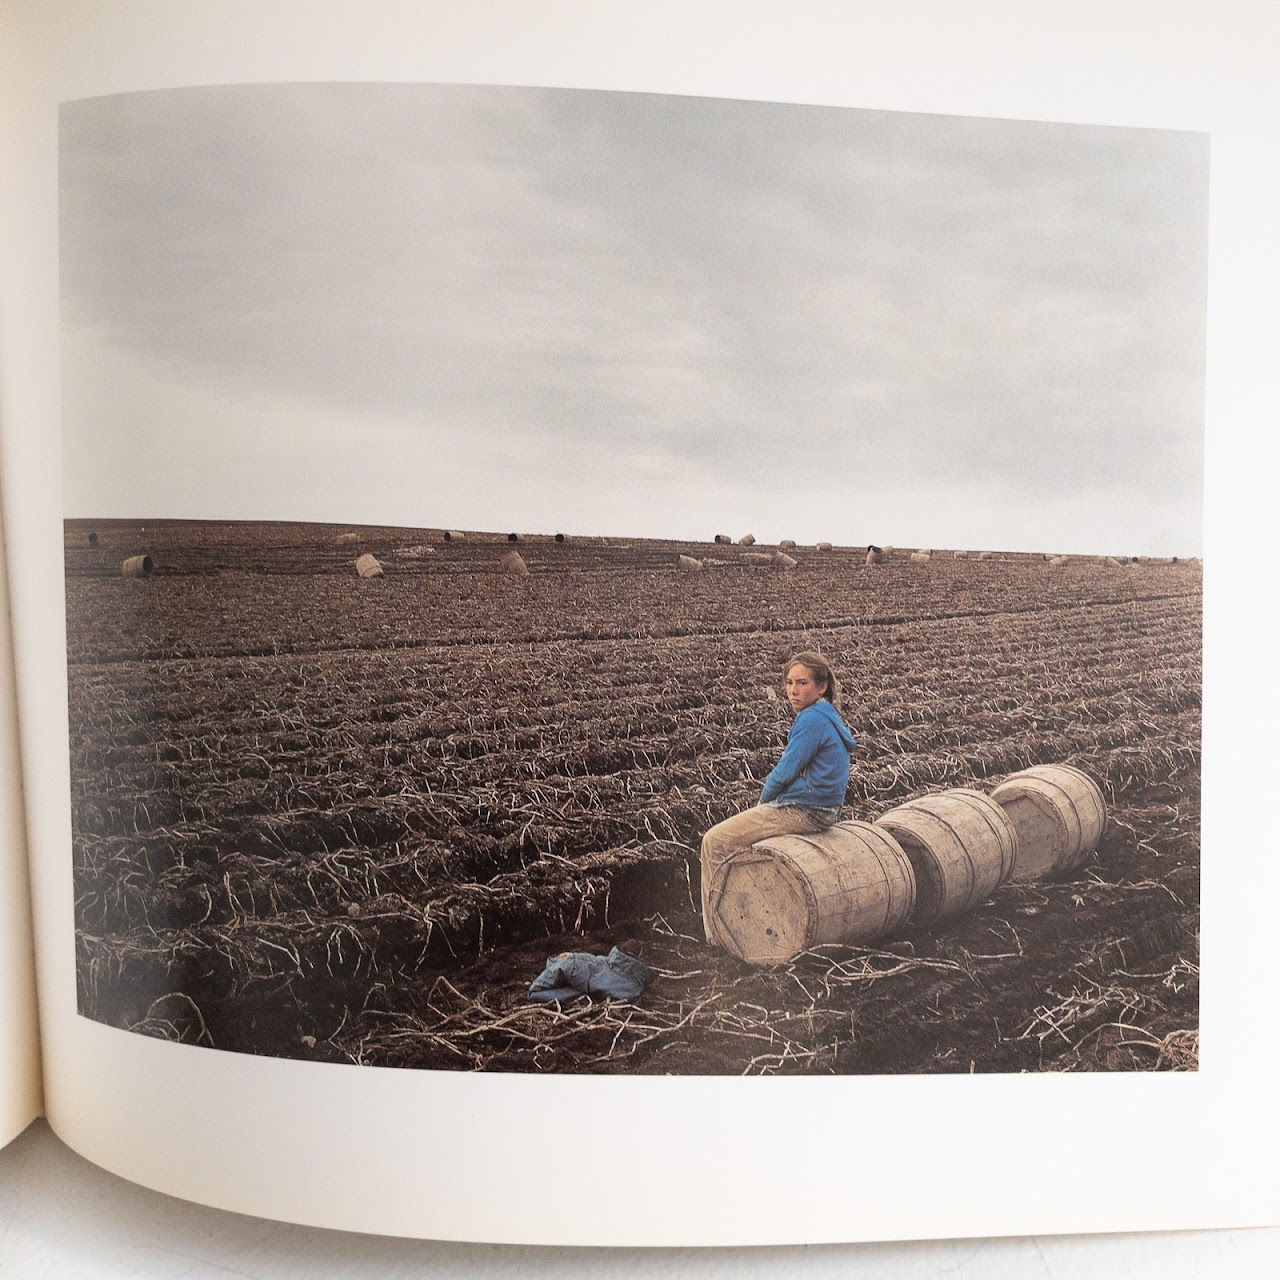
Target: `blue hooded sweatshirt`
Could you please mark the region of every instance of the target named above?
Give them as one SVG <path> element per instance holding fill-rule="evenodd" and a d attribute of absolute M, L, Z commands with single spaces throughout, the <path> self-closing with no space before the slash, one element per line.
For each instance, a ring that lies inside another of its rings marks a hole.
<path fill-rule="evenodd" d="M 855 740 L 832 703 L 824 698 L 798 712 L 791 728 L 784 753 L 765 781 L 760 800 L 762 804 L 792 804 L 819 807 L 839 807 L 844 803 L 850 768 L 850 753 L 856 746 Z"/>

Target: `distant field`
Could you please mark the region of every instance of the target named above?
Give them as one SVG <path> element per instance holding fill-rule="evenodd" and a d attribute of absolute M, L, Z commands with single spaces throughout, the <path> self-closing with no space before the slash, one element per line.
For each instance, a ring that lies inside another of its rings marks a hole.
<path fill-rule="evenodd" d="M 66 540 L 71 772 L 80 1009 L 87 1017 L 145 1034 L 275 1056 L 410 1067 L 601 1072 L 912 1072 L 1195 1068 L 1197 1055 L 1201 612 L 1200 565 L 1005 556 L 864 564 L 865 548 L 796 549 L 791 571 L 757 558 L 772 547 L 473 534 L 446 542 L 442 531 L 287 524 L 67 521 Z M 869 949 L 827 948 L 775 970 L 753 970 L 700 942 L 696 848 L 705 828 L 754 801 L 785 740 L 791 716 L 776 695 L 780 665 L 793 650 L 819 647 L 844 679 L 844 712 L 860 743 L 847 796 L 848 816 L 867 820 L 920 793 L 965 785 L 987 791 L 1006 774 L 1038 763 L 1071 762 L 1100 782 L 1112 815 L 1096 860 L 1064 883 L 1004 887 L 974 913 Z M 661 970 L 641 1009 L 600 1005 L 562 1013 L 526 1004 L 523 993 L 552 951 L 604 951 L 615 943 Z M 146 552 L 155 564 L 149 580 L 124 578 L 122 560 Z M 370 551 L 385 576 L 360 579 L 353 560 Z M 504 574 L 500 557 L 515 547 L 530 575 Z M 678 554 L 702 559 L 701 573 L 677 573 Z"/>

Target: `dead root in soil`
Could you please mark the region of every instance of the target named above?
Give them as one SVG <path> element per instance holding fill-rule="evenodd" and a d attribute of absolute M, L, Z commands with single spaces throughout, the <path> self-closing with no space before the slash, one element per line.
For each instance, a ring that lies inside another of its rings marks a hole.
<path fill-rule="evenodd" d="M 788 964 L 767 970 L 749 969 L 719 953 L 709 953 L 702 939 L 676 932 L 660 914 L 648 919 L 652 936 L 661 940 L 661 954 L 649 958 L 659 975 L 642 1006 L 589 1000 L 564 1008 L 526 1003 L 523 992 L 465 994 L 443 976 L 436 977 L 418 1013 L 364 1010 L 345 1034 L 327 1041 L 352 1063 L 387 1065 L 444 1065 L 473 1070 L 598 1072 L 620 1069 L 641 1053 L 651 1064 L 657 1054 L 672 1060 L 684 1049 L 723 1060 L 726 1069 L 749 1075 L 832 1069 L 838 1055 L 856 1039 L 853 1011 L 830 1001 L 839 990 L 864 986 L 921 968 L 967 972 L 956 962 L 916 956 L 906 946 L 899 950 L 826 946 L 804 953 Z"/>
<path fill-rule="evenodd" d="M 1117 984 L 1089 984 L 1057 999 L 1056 1003 L 1040 1005 L 1018 1034 L 1018 1039 L 1036 1039 L 1039 1043 L 1041 1065 L 1050 1054 L 1054 1070 L 1143 1069 L 1189 1071 L 1198 1068 L 1198 1030 L 1177 1029 L 1161 1035 L 1148 1029 L 1149 1024 L 1168 1020 L 1168 1012 L 1156 997 Z M 1194 968 L 1180 962 L 1172 967 L 1164 984 L 1174 990 L 1175 977 Z"/>

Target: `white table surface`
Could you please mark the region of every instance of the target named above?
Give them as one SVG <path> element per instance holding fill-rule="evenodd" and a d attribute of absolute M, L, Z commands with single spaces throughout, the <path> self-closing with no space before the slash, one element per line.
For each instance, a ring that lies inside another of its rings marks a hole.
<path fill-rule="evenodd" d="M 87 1280 L 222 1280 L 232 1278 L 335 1280 L 434 1276 L 583 1278 L 592 1277 L 795 1277 L 803 1279 L 856 1275 L 861 1280 L 995 1280 L 1047 1277 L 1052 1280 L 1238 1279 L 1280 1277 L 1280 1227 L 1266 1230 L 997 1239 L 774 1248 L 613 1250 L 451 1244 L 327 1231 L 250 1218 L 163 1196 L 107 1173 L 77 1156 L 40 1120 L 0 1153 L 0 1280 L 75 1277 Z"/>

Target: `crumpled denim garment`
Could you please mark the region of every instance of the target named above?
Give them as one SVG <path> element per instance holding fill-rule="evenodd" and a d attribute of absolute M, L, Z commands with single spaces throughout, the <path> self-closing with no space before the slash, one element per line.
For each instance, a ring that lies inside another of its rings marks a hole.
<path fill-rule="evenodd" d="M 656 971 L 637 959 L 622 952 L 615 945 L 606 957 L 582 952 L 565 953 L 549 958 L 546 968 L 531 984 L 528 994 L 529 999 L 540 1002 L 568 1005 L 587 997 L 598 997 L 637 1003 L 647 983 L 656 975 Z"/>

